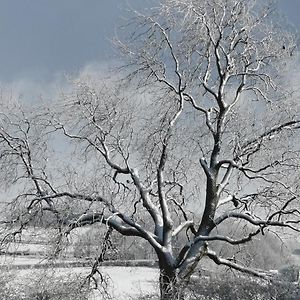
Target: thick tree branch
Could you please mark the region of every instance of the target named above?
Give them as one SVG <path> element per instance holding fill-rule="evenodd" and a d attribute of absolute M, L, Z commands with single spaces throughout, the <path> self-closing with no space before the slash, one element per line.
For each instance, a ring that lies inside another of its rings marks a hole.
<path fill-rule="evenodd" d="M 258 277 L 266 279 L 270 279 L 270 275 L 269 277 L 268 274 L 261 271 L 258 271 L 238 264 L 227 259 L 222 258 L 218 257 L 216 253 L 214 251 L 207 249 L 206 256 L 212 260 L 218 265 L 224 265 L 228 267 L 244 273 L 246 273 L 256 277 Z"/>
<path fill-rule="evenodd" d="M 293 221 L 272 221 L 272 219 L 268 218 L 267 220 L 263 220 L 255 218 L 247 214 L 236 212 L 228 212 L 224 214 L 215 219 L 214 222 L 215 226 L 219 225 L 220 224 L 224 221 L 230 218 L 231 218 L 241 219 L 248 222 L 253 225 L 263 227 L 273 226 L 276 227 L 284 227 L 300 233 L 300 229 L 296 227 L 291 225 L 292 224 L 300 224 L 300 219 Z M 290 211 L 292 212 L 287 212 L 287 214 L 293 215 L 295 211 Z M 274 214 L 273 213 L 273 217 L 278 215 L 279 214 L 283 214 L 283 212 L 278 213 Z"/>

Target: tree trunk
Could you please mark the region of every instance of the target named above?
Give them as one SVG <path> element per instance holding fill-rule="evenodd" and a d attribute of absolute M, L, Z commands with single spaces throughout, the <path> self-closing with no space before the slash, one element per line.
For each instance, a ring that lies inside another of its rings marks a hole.
<path fill-rule="evenodd" d="M 176 269 L 172 268 L 161 268 L 160 271 L 160 299 L 163 300 L 183 300 L 184 298 L 184 288 L 181 284 L 181 282 L 176 273 Z"/>

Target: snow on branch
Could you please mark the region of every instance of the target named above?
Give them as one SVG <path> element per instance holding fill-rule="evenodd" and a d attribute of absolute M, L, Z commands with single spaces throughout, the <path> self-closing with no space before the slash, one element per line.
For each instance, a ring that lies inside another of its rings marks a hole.
<path fill-rule="evenodd" d="M 228 267 L 253 276 L 258 277 L 265 279 L 270 279 L 270 275 L 269 275 L 265 272 L 260 271 L 250 268 L 240 265 L 228 259 L 225 259 L 218 256 L 217 255 L 215 252 L 209 249 L 207 249 L 206 254 L 206 256 L 216 263 L 218 265 L 224 265 Z"/>

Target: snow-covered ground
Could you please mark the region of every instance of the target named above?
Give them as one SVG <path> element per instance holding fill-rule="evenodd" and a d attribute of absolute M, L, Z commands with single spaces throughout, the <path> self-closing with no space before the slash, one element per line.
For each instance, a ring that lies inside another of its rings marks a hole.
<path fill-rule="evenodd" d="M 87 276 L 91 270 L 91 267 L 85 266 L 90 263 L 83 259 L 77 259 L 67 252 L 67 257 L 61 257 L 57 259 L 51 265 L 51 260 L 47 259 L 47 254 L 51 253 L 51 249 L 54 245 L 49 242 L 49 236 L 42 229 L 32 237 L 29 232 L 27 237 L 26 232 L 22 238 L 22 242 L 18 243 L 13 242 L 7 245 L 5 250 L 8 255 L 0 254 L 0 273 L 2 268 L 3 270 L 10 269 L 16 276 L 16 280 L 23 286 L 30 286 L 30 282 L 44 276 L 43 274 L 57 275 L 59 277 L 66 274 L 82 274 Z M 150 267 L 103 266 L 99 269 L 101 273 L 106 274 L 109 279 L 108 291 L 114 299 L 127 300 L 131 300 L 142 294 L 158 293 L 158 278 L 159 274 L 158 269 Z M 100 300 L 104 298 L 95 292 L 91 294 L 90 300 Z M 73 264 L 79 263 L 77 267 Z M 73 245 L 68 245 L 70 249 Z"/>
<path fill-rule="evenodd" d="M 145 267 L 105 267 L 100 270 L 107 274 L 111 279 L 111 284 L 109 288 L 109 292 L 114 299 L 127 300 L 131 299 L 142 294 L 144 295 L 148 293 L 152 294 L 157 293 L 158 289 L 158 269 L 151 268 Z M 103 298 L 95 293 L 93 296 L 92 294 L 90 300 L 99 300 Z"/>
<path fill-rule="evenodd" d="M 103 266 L 98 269 L 108 280 L 108 292 L 112 297 L 113 299 L 128 300 L 136 299 L 138 295 L 154 294 L 158 292 L 158 279 L 159 273 L 157 268 L 142 267 Z M 24 257 L 16 257 L 13 259 L 8 257 L 0 256 L 2 260 L 0 265 L 3 267 L 9 264 L 14 267 L 18 266 L 22 269 L 15 269 L 11 270 L 15 273 L 15 280 L 21 285 L 27 286 L 34 280 L 42 276 L 46 273 L 50 276 L 55 276 L 60 277 L 65 274 L 75 274 L 87 276 L 92 269 L 88 267 L 56 268 L 43 268 L 42 265 L 49 262 L 36 258 Z M 90 294 L 90 300 L 102 300 L 103 298 L 97 291 Z M 31 265 L 34 268 L 23 268 L 25 264 L 27 266 Z M 39 264 L 39 269 L 33 266 Z M 69 262 L 65 261 L 63 262 L 67 263 Z"/>

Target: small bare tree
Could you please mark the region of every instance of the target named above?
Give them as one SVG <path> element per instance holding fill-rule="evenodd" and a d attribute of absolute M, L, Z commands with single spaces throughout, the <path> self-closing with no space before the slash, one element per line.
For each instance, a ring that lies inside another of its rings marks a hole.
<path fill-rule="evenodd" d="M 294 55 L 295 44 L 294 36 L 281 27 L 272 5 L 260 5 L 260 1 L 238 0 L 165 0 L 147 16 L 137 12 L 128 27 L 134 29 L 125 42 L 116 41 L 127 62 L 118 84 L 111 80 L 79 78 L 75 83 L 72 92 L 66 94 L 53 110 L 44 110 L 31 119 L 9 113 L 1 112 L 0 127 L 0 159 L 2 170 L 9 170 L 8 182 L 18 186 L 20 193 L 11 203 L 21 210 L 15 221 L 23 228 L 33 218 L 49 212 L 54 214 L 59 221 L 66 217 L 66 207 L 72 206 L 78 208 L 78 215 L 64 231 L 68 233 L 75 228 L 101 222 L 125 236 L 134 236 L 144 239 L 154 248 L 159 261 L 161 299 L 183 299 L 184 289 L 202 258 L 207 257 L 217 264 L 265 278 L 266 273 L 219 256 L 211 247 L 214 243 L 245 244 L 275 227 L 299 231 L 299 131 L 300 125 L 299 110 L 283 74 Z M 54 136 L 67 151 L 64 161 L 60 160 L 60 168 L 53 167 L 58 155 L 47 150 L 45 137 Z M 222 235 L 222 226 L 244 228 L 238 235 Z M 68 139 L 74 142 L 70 147 Z"/>

